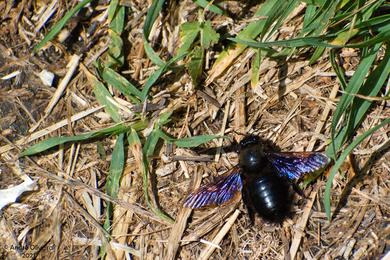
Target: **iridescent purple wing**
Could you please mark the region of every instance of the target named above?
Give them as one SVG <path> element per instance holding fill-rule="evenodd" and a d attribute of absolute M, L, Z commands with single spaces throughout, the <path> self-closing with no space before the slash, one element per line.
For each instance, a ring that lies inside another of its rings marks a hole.
<path fill-rule="evenodd" d="M 218 205 L 224 204 L 238 195 L 242 188 L 242 182 L 240 174 L 241 172 L 238 167 L 235 167 L 220 177 L 214 182 L 202 185 L 201 187 L 190 194 L 186 199 L 183 206 L 190 208 L 199 208 L 207 206 Z"/>
<path fill-rule="evenodd" d="M 315 172 L 320 170 L 324 168 L 329 164 L 330 160 L 325 154 L 317 152 L 284 152 L 280 153 L 266 153 L 267 157 L 272 164 L 278 171 L 281 176 L 289 179 L 290 180 L 295 180 L 299 179 L 306 174 Z"/>

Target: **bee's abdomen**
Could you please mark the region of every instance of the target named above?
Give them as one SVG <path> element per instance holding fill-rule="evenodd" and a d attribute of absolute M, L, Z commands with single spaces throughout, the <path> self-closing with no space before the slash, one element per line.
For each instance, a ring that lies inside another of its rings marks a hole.
<path fill-rule="evenodd" d="M 285 217 L 289 215 L 290 208 L 291 202 L 291 196 L 289 184 L 283 179 L 272 173 L 257 177 L 251 183 L 248 188 L 249 195 L 253 206 L 257 213 L 265 219 L 274 222 L 281 222 Z"/>

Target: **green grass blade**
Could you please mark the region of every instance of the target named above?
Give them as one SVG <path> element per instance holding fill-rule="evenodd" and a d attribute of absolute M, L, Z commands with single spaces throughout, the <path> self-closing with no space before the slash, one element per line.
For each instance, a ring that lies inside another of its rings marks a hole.
<path fill-rule="evenodd" d="M 164 74 L 171 65 L 182 59 L 186 56 L 187 53 L 185 53 L 180 56 L 178 56 L 174 57 L 170 60 L 162 67 L 157 70 L 149 77 L 144 86 L 142 90 L 141 99 L 143 101 L 145 101 L 149 93 L 150 88 L 154 85 L 157 80 Z"/>
<path fill-rule="evenodd" d="M 117 0 L 110 2 L 110 10 L 113 4 L 114 5 L 115 11 L 115 12 L 110 20 L 109 27 L 111 30 L 115 31 L 119 35 L 123 33 L 125 22 L 125 7 L 123 6 L 119 6 L 119 8 L 117 8 L 118 2 Z M 116 2 L 115 4 L 113 3 Z"/>
<path fill-rule="evenodd" d="M 217 59 L 213 66 L 213 68 L 223 65 L 223 67 L 227 67 L 224 65 L 226 57 L 233 61 L 237 57 L 248 47 L 244 44 L 239 44 L 237 45 L 230 45 L 227 49 L 223 51 L 219 54 Z M 240 32 L 238 33 L 237 38 L 251 40 L 255 39 L 263 30 L 265 23 L 265 19 L 252 22 Z M 259 17 L 266 17 L 272 8 L 279 0 L 268 0 L 261 4 L 254 16 L 254 18 Z"/>
<path fill-rule="evenodd" d="M 159 129 L 154 129 L 147 138 L 145 143 L 143 147 L 143 152 L 147 158 L 151 157 L 153 154 L 157 144 L 160 138 Z"/>
<path fill-rule="evenodd" d="M 141 99 L 142 95 L 141 91 L 138 89 L 125 78 L 121 75 L 112 69 L 110 68 L 104 68 L 101 74 L 102 78 L 109 84 L 120 91 L 123 94 L 127 96 L 132 99 L 132 101 L 136 103 L 140 103 L 141 102 L 133 97 L 136 97 L 140 99 Z"/>
<path fill-rule="evenodd" d="M 388 26 L 389 28 L 390 22 L 390 14 L 386 14 L 388 15 L 377 16 L 379 17 L 374 17 L 356 24 L 355 28 L 361 30 L 366 30 L 381 31 L 384 29 L 385 31 Z"/>
<path fill-rule="evenodd" d="M 166 0 L 153 0 L 152 4 L 151 5 L 148 10 L 145 20 L 143 30 L 145 39 L 148 39 L 149 37 L 150 32 L 155 21 L 160 12 L 165 1 Z"/>
<path fill-rule="evenodd" d="M 70 18 L 72 17 L 85 6 L 91 2 L 93 1 L 91 0 L 84 0 L 80 2 L 77 5 L 64 15 L 64 17 L 57 22 L 50 31 L 44 38 L 44 39 L 37 44 L 32 51 L 36 52 L 43 47 L 46 43 L 54 38 L 62 29 Z"/>
<path fill-rule="evenodd" d="M 164 67 L 161 67 L 152 73 L 147 80 L 145 84 L 141 93 L 141 101 L 143 102 L 146 100 L 149 93 L 150 89 L 163 74 L 165 72 L 166 68 L 166 66 L 162 66 Z"/>
<path fill-rule="evenodd" d="M 327 27 L 327 26 L 330 22 L 330 20 L 334 17 L 338 3 L 338 1 L 326 0 L 328 1 L 324 1 L 321 5 L 320 8 L 316 9 L 316 11 L 311 20 L 306 21 L 307 26 L 303 28 L 302 33 L 304 35 L 317 35 L 323 33 Z"/>
<path fill-rule="evenodd" d="M 172 223 L 174 222 L 173 218 L 171 217 L 165 212 L 159 208 L 154 206 L 151 202 L 150 200 L 149 189 L 149 167 L 148 158 L 153 155 L 154 152 L 157 144 L 160 138 L 159 132 L 160 130 L 157 126 L 150 134 L 147 138 L 147 139 L 143 148 L 143 162 L 144 166 L 143 173 L 143 186 L 145 199 L 148 205 L 155 214 L 161 218 L 168 221 Z"/>
<path fill-rule="evenodd" d="M 279 29 L 281 25 L 285 22 L 285 18 L 290 14 L 300 1 L 292 0 L 288 0 L 290 1 L 277 1 L 272 7 L 267 14 L 267 18 L 262 29 L 261 35 L 261 39 L 265 39 L 266 34 L 268 35 L 272 35 L 275 31 Z"/>
<path fill-rule="evenodd" d="M 303 32 L 308 31 L 307 27 L 310 26 L 311 22 L 315 15 L 316 14 L 317 6 L 313 4 L 308 4 L 305 10 L 305 12 L 301 34 L 303 34 Z"/>
<path fill-rule="evenodd" d="M 224 11 L 218 6 L 214 4 L 209 4 L 211 3 L 205 0 L 196 0 L 195 3 L 201 7 L 217 14 L 222 15 L 224 14 Z"/>
<path fill-rule="evenodd" d="M 166 111 L 160 114 L 158 119 L 157 122 L 158 126 L 160 126 L 160 127 L 166 124 L 171 120 L 170 118 L 173 112 L 169 110 L 167 111 Z"/>
<path fill-rule="evenodd" d="M 228 40 L 248 46 L 256 48 L 262 48 L 266 49 L 272 47 L 277 46 L 293 48 L 300 47 L 308 47 L 315 46 L 320 47 L 339 48 L 344 46 L 333 45 L 328 43 L 327 40 L 331 38 L 333 36 L 326 36 L 310 37 L 296 38 L 285 40 L 266 42 L 262 42 L 250 41 L 239 38 L 228 38 Z"/>
<path fill-rule="evenodd" d="M 260 67 L 262 58 L 262 54 L 260 49 L 258 49 L 257 48 L 255 57 L 253 57 L 251 65 L 251 84 L 252 88 L 255 88 L 257 85 L 259 81 L 260 73 Z"/>
<path fill-rule="evenodd" d="M 348 84 L 346 79 L 345 76 L 345 71 L 343 67 L 339 65 L 339 64 L 336 60 L 336 49 L 332 49 L 330 52 L 330 60 L 332 67 L 336 74 L 338 79 L 340 82 L 342 90 L 344 90 L 346 89 Z"/>
<path fill-rule="evenodd" d="M 107 194 L 115 198 L 116 198 L 119 191 L 120 178 L 121 178 L 124 167 L 124 133 L 122 133 L 118 135 L 112 154 L 112 157 L 109 170 L 109 176 L 106 185 Z"/>
<path fill-rule="evenodd" d="M 120 184 L 120 180 L 123 172 L 125 159 L 124 152 L 124 133 L 118 135 L 112 154 L 112 157 L 109 170 L 109 174 L 105 185 L 106 189 L 106 194 L 116 199 L 119 191 Z M 105 230 L 109 231 L 111 225 L 110 225 L 113 212 L 113 206 L 111 202 L 107 202 L 106 215 L 106 219 L 104 225 Z"/>
<path fill-rule="evenodd" d="M 144 49 L 147 56 L 153 63 L 160 67 L 162 67 L 166 65 L 166 64 L 158 55 L 153 49 L 150 45 L 150 44 L 144 37 Z"/>
<path fill-rule="evenodd" d="M 346 131 L 346 127 L 336 135 L 337 131 L 336 127 L 339 123 L 342 117 L 346 112 L 348 108 L 351 104 L 355 96 L 343 94 L 339 101 L 335 111 L 333 115 L 332 124 L 332 141 L 331 146 L 328 147 L 327 152 L 330 153 L 333 159 L 337 155 L 333 154 L 333 150 L 337 153 L 346 140 L 347 138 Z M 380 48 L 380 45 L 378 44 L 369 51 L 368 56 L 362 57 L 361 61 L 354 74 L 346 87 L 345 92 L 353 94 L 357 94 L 359 90 L 363 84 L 365 78 L 373 63 L 374 62 Z"/>
<path fill-rule="evenodd" d="M 108 20 L 109 24 L 111 23 L 115 16 L 117 11 L 117 8 L 119 4 L 119 0 L 113 0 L 111 1 L 110 2 L 108 12 Z"/>
<path fill-rule="evenodd" d="M 219 138 L 224 138 L 224 137 L 216 135 L 198 135 L 200 136 L 196 136 L 185 138 L 183 138 L 177 139 L 173 141 L 174 143 L 177 147 L 186 148 L 196 147 L 200 145 L 208 142 L 214 139 Z"/>
<path fill-rule="evenodd" d="M 180 39 L 181 43 L 180 47 L 177 52 L 177 56 L 179 56 L 185 53 L 189 50 L 196 39 L 198 37 L 200 29 L 200 23 L 198 22 L 186 22 L 180 26 Z"/>
<path fill-rule="evenodd" d="M 388 79 L 390 72 L 390 51 L 387 47 L 385 55 L 380 63 L 367 78 L 367 79 L 362 87 L 359 92 L 360 95 L 369 96 L 377 96 L 380 91 L 384 85 L 385 81 Z M 373 102 L 369 100 L 362 99 L 358 97 L 354 99 L 351 109 L 351 112 L 349 117 L 349 121 L 347 125 L 347 135 L 352 136 L 354 132 L 361 123 L 366 116 L 368 110 Z"/>
<path fill-rule="evenodd" d="M 121 117 L 118 111 L 118 108 L 109 100 L 113 98 L 112 97 L 110 93 L 102 82 L 101 82 L 95 77 L 93 77 L 93 91 L 97 100 L 98 100 L 99 104 L 105 106 L 105 110 L 111 117 L 114 121 L 115 122 L 119 122 L 121 121 Z"/>
<path fill-rule="evenodd" d="M 20 157 L 25 156 L 30 156 L 47 150 L 59 145 L 68 143 L 72 142 L 76 142 L 87 141 L 92 139 L 99 138 L 111 135 L 114 135 L 126 132 L 131 128 L 138 130 L 142 130 L 146 128 L 149 122 L 143 121 L 138 121 L 133 123 L 129 124 L 122 123 L 106 128 L 74 136 L 67 136 L 53 137 L 33 145 L 24 150 L 20 155 Z"/>
<path fill-rule="evenodd" d="M 260 21 L 252 22 L 240 32 L 237 36 L 238 38 L 247 39 L 253 39 L 255 38 L 264 31 L 266 20 L 258 20 Z M 254 18 L 259 17 L 268 17 L 268 15 L 280 1 L 276 0 L 268 0 L 261 4 L 261 5 L 256 12 L 254 16 Z"/>
<path fill-rule="evenodd" d="M 204 56 L 204 50 L 201 46 L 196 46 L 193 50 L 191 54 L 191 59 L 189 63 L 187 64 L 187 68 L 193 83 L 196 88 L 200 82 L 200 80 L 203 72 Z"/>
<path fill-rule="evenodd" d="M 357 43 L 352 44 L 348 44 L 344 47 L 351 48 L 362 48 L 374 45 L 378 43 L 382 43 L 388 41 L 388 40 L 390 37 L 390 28 L 389 30 L 383 31 L 381 32 L 377 35 L 373 37 L 369 37 L 369 39 L 368 40 Z"/>
<path fill-rule="evenodd" d="M 360 144 L 363 140 L 379 129 L 383 126 L 390 123 L 390 119 L 387 119 L 378 125 L 370 129 L 361 135 L 355 138 L 355 139 L 351 144 L 347 146 L 336 161 L 329 174 L 329 176 L 326 184 L 324 196 L 324 205 L 326 214 L 329 221 L 331 220 L 331 191 L 333 180 L 336 174 L 347 157 L 353 150 L 356 146 Z"/>
<path fill-rule="evenodd" d="M 309 61 L 309 65 L 311 65 L 318 61 L 321 57 L 326 49 L 325 47 L 317 47 L 314 52 Z"/>

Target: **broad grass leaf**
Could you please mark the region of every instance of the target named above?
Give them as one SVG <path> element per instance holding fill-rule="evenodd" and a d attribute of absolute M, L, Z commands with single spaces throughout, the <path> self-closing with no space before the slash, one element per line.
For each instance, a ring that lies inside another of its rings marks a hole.
<path fill-rule="evenodd" d="M 196 86 L 198 85 L 203 72 L 204 58 L 204 49 L 201 47 L 197 46 L 191 53 L 191 57 L 190 61 L 187 65 L 187 68 L 192 80 L 193 84 Z"/>
<path fill-rule="evenodd" d="M 187 52 L 191 47 L 194 42 L 198 36 L 200 29 L 200 23 L 198 22 L 187 22 L 183 24 L 182 24 L 180 28 L 180 35 L 181 43 L 180 47 L 177 52 L 178 57 L 179 56 Z"/>
<path fill-rule="evenodd" d="M 200 26 L 201 46 L 205 49 L 207 49 L 218 42 L 219 38 L 219 34 L 212 28 L 211 23 L 209 20 L 206 21 L 200 25 Z"/>

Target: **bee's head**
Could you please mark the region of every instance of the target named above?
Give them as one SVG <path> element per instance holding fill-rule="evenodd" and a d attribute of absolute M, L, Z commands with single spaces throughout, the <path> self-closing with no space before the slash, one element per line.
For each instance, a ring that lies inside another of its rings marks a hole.
<path fill-rule="evenodd" d="M 241 140 L 239 144 L 240 150 L 249 146 L 256 145 L 260 145 L 260 138 L 258 136 L 252 135 L 247 135 Z"/>
<path fill-rule="evenodd" d="M 242 140 L 239 145 L 239 164 L 241 168 L 249 173 L 255 173 L 260 171 L 265 159 L 264 154 L 260 140 L 258 136 L 249 135 Z"/>

